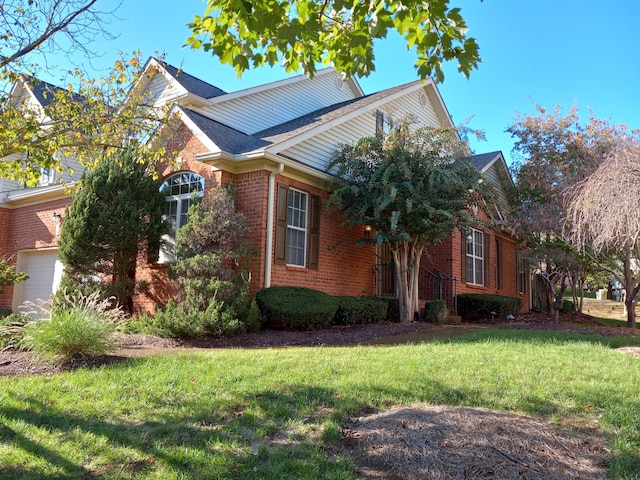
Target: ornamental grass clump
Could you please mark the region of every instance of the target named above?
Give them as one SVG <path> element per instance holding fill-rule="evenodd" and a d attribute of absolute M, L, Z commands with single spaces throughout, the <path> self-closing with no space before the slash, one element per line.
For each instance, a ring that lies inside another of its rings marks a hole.
<path fill-rule="evenodd" d="M 47 317 L 27 323 L 24 328 L 24 333 L 20 344 L 23 349 L 33 352 L 39 357 L 54 362 L 65 363 L 81 357 L 107 354 L 116 350 L 118 346 L 116 335 L 117 324 L 126 316 L 121 307 L 112 308 L 112 299 L 100 299 L 98 292 L 87 296 L 80 294 L 72 296 L 64 295 L 64 301 L 54 308 L 49 309 Z"/>

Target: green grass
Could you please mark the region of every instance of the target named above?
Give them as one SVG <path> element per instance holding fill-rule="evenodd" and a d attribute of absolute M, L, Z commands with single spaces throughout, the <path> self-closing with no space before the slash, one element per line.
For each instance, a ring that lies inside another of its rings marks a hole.
<path fill-rule="evenodd" d="M 0 379 L 0 478 L 41 479 L 47 478 L 268 479 L 358 479 L 351 460 L 335 454 L 343 422 L 350 416 L 393 405 L 420 402 L 477 407 L 525 413 L 548 421 L 579 426 L 598 424 L 610 438 L 611 455 L 606 460 L 615 479 L 640 477 L 640 359 L 614 352 L 611 347 L 629 344 L 637 339 L 571 335 L 558 333 L 487 329 L 446 341 L 391 347 L 313 348 L 226 350 L 136 359 L 94 370 L 83 370 L 47 377 Z"/>

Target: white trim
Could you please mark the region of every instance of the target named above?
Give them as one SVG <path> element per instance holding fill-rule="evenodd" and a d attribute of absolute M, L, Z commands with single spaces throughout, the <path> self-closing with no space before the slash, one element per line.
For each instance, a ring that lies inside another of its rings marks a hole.
<path fill-rule="evenodd" d="M 274 208 L 275 200 L 275 177 L 281 174 L 284 170 L 284 164 L 280 163 L 277 169 L 270 173 L 268 181 L 267 218 L 265 261 L 264 270 L 265 274 L 264 283 L 264 288 L 267 288 L 271 286 L 271 277 L 273 249 Z"/>

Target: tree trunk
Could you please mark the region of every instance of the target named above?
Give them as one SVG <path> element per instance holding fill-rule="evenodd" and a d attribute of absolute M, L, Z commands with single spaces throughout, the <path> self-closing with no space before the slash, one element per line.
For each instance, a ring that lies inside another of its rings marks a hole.
<path fill-rule="evenodd" d="M 420 260 L 424 247 L 418 245 L 416 241 L 410 242 L 405 241 L 391 249 L 397 274 L 397 280 L 400 322 L 411 322 L 419 311 L 419 296 L 418 291 Z"/>
<path fill-rule="evenodd" d="M 625 296 L 625 306 L 627 317 L 627 327 L 629 328 L 636 329 L 636 315 L 635 310 L 637 302 L 637 298 L 632 298 L 627 291 L 627 293 Z"/>

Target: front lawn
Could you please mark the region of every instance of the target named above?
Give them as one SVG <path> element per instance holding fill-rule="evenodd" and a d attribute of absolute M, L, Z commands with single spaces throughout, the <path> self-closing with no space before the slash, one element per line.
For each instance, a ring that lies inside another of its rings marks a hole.
<path fill-rule="evenodd" d="M 399 404 L 423 403 L 468 406 L 525 413 L 546 421 L 577 426 L 599 426 L 610 439 L 609 471 L 616 478 L 640 477 L 640 360 L 614 351 L 610 347 L 639 341 L 634 338 L 604 338 L 544 332 L 487 329 L 446 341 L 391 347 L 335 347 L 275 349 L 236 349 L 136 359 L 92 370 L 81 370 L 48 377 L 0 378 L 0 478 L 38 479 L 42 478 L 283 479 L 358 479 L 352 460 L 337 454 L 342 425 L 348 417 Z"/>

